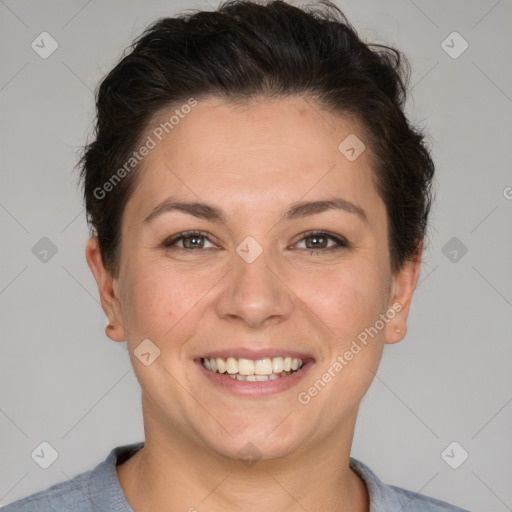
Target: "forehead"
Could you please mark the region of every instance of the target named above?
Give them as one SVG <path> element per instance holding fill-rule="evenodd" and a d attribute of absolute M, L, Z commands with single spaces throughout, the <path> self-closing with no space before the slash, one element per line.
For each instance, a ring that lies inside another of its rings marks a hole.
<path fill-rule="evenodd" d="M 260 101 L 235 105 L 216 99 L 198 100 L 197 105 L 179 116 L 173 115 L 177 108 L 162 112 L 150 124 L 146 133 L 155 143 L 143 161 L 132 202 L 136 209 L 155 204 L 171 193 L 214 201 L 217 196 L 223 203 L 242 204 L 249 201 L 253 207 L 268 208 L 268 201 L 287 203 L 302 199 L 321 199 L 338 192 L 354 203 L 375 203 L 379 199 L 373 185 L 372 155 L 365 141 L 365 133 L 357 123 L 325 111 L 311 101 L 296 97 L 282 100 Z"/>

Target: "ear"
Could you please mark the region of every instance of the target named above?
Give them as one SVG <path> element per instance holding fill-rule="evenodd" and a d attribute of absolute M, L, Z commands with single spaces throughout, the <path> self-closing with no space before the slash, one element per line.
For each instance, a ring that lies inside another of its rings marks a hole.
<path fill-rule="evenodd" d="M 412 258 L 406 261 L 401 269 L 392 277 L 391 288 L 390 301 L 388 305 L 388 311 L 394 310 L 395 316 L 386 324 L 385 342 L 391 344 L 401 341 L 405 336 L 407 328 L 407 320 L 413 295 L 419 278 L 422 252 L 422 245 L 420 241 Z"/>
<path fill-rule="evenodd" d="M 90 269 L 93 274 L 97 284 L 99 292 L 102 307 L 109 321 L 109 325 L 105 328 L 106 335 L 111 339 L 118 342 L 125 341 L 125 333 L 121 323 L 122 318 L 119 298 L 115 290 L 115 280 L 109 271 L 105 268 L 101 254 L 97 237 L 91 237 L 86 246 L 86 259 Z"/>

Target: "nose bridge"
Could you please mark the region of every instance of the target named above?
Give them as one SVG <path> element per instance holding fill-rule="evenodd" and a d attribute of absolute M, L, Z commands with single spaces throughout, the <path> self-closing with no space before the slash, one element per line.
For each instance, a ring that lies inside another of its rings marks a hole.
<path fill-rule="evenodd" d="M 290 290 L 285 286 L 279 274 L 279 262 L 273 260 L 271 251 L 263 250 L 254 258 L 255 254 L 259 252 L 251 240 L 247 240 L 238 245 L 237 252 L 233 254 L 232 269 L 227 276 L 227 284 L 220 297 L 217 306 L 219 316 L 225 319 L 240 319 L 253 328 L 261 326 L 271 318 L 275 321 L 285 318 L 290 315 L 293 304 Z"/>

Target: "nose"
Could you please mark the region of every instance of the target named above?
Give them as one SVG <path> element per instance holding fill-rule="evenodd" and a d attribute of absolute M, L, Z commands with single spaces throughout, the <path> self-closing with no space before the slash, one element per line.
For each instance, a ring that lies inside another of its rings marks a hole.
<path fill-rule="evenodd" d="M 293 307 L 293 294 L 285 278 L 279 271 L 279 266 L 264 252 L 254 261 L 249 263 L 237 254 L 233 254 L 233 268 L 226 276 L 223 289 L 219 296 L 217 304 L 217 313 L 222 319 L 234 322 L 241 322 L 254 329 L 263 327 L 269 324 L 279 323 L 290 317 Z"/>

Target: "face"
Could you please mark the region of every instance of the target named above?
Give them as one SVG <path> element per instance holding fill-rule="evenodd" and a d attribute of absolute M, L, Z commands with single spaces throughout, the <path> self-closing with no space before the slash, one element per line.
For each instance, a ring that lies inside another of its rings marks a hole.
<path fill-rule="evenodd" d="M 100 264 L 93 239 L 86 254 L 99 286 L 105 311 L 115 325 L 111 339 L 126 340 L 135 372 L 143 391 L 145 425 L 162 433 L 176 433 L 205 450 L 236 458 L 250 442 L 264 459 L 312 450 L 352 434 L 359 403 L 374 377 L 385 342 L 397 342 L 403 335 L 410 297 L 417 279 L 418 261 L 406 264 L 400 274 L 391 274 L 386 209 L 374 186 L 371 153 L 368 145 L 357 159 L 348 159 L 338 146 L 351 134 L 364 143 L 366 136 L 359 126 L 299 98 L 235 106 L 213 99 L 200 101 L 145 157 L 135 190 L 123 213 L 120 273 L 114 281 Z M 147 367 L 136 356 L 145 339 L 144 351 L 159 355 Z"/>

